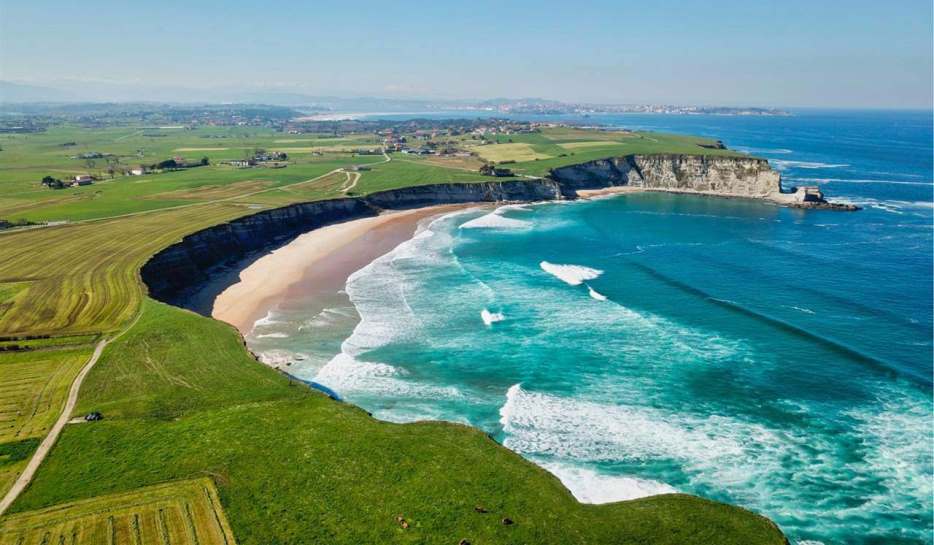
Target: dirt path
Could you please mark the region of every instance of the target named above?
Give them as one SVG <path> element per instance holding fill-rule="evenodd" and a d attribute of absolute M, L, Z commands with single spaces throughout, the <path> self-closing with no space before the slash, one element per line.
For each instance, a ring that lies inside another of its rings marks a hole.
<path fill-rule="evenodd" d="M 347 176 L 347 179 L 344 185 L 341 189 L 342 192 L 346 193 L 353 189 L 357 184 L 361 176 L 360 172 L 348 172 L 344 171 Z"/>
<path fill-rule="evenodd" d="M 0 516 L 4 513 L 30 483 L 39 467 L 59 437 L 66 424 L 68 424 L 77 401 L 79 392 L 84 379 L 88 373 L 97 362 L 107 345 L 121 336 L 134 326 L 141 315 L 141 311 L 128 326 L 114 337 L 110 339 L 103 339 L 98 342 L 91 356 L 72 383 L 66 403 L 59 417 L 47 435 L 36 450 L 26 467 L 0 502 Z"/>

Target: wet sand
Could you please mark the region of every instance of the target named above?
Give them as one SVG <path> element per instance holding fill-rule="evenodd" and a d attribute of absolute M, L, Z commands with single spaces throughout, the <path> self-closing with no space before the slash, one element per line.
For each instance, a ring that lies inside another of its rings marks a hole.
<path fill-rule="evenodd" d="M 419 223 L 426 218 L 477 205 L 457 204 L 388 212 L 375 217 L 363 218 L 326 226 L 301 235 L 288 244 L 258 259 L 239 273 L 240 281 L 230 286 L 218 295 L 213 304 L 211 314 L 214 318 L 233 324 L 244 336 L 250 333 L 256 321 L 264 317 L 272 309 L 293 299 L 331 296 L 343 289 L 350 275 L 413 236 Z"/>

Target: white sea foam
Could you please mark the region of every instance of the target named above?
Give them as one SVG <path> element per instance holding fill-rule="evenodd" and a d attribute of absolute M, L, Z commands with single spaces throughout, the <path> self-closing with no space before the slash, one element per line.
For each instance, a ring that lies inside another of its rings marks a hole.
<path fill-rule="evenodd" d="M 907 181 L 893 180 L 865 179 L 818 178 L 788 177 L 784 181 L 795 183 L 825 184 L 826 183 L 861 184 L 905 185 L 920 186 L 931 187 L 934 183 L 928 182 Z"/>
<path fill-rule="evenodd" d="M 743 146 L 739 146 L 734 149 L 748 153 L 761 154 L 789 154 L 793 153 L 793 150 L 785 148 L 762 148 Z"/>
<path fill-rule="evenodd" d="M 505 318 L 504 314 L 498 312 L 494 313 L 489 311 L 488 309 L 484 308 L 481 312 L 481 318 L 485 325 L 489 326 L 497 322 L 503 321 Z"/>
<path fill-rule="evenodd" d="M 282 349 L 273 349 L 260 352 L 258 355 L 258 359 L 263 363 L 272 367 L 280 367 L 294 361 L 299 361 L 307 359 L 307 355 Z"/>
<path fill-rule="evenodd" d="M 711 487 L 728 492 L 734 501 L 774 516 L 783 516 L 793 502 L 793 516 L 800 519 L 825 518 L 827 512 L 834 512 L 849 531 L 871 531 L 875 520 L 887 513 L 931 513 L 930 499 L 934 493 L 930 476 L 934 462 L 928 443 L 917 438 L 931 436 L 931 402 L 922 392 L 906 396 L 906 387 L 891 387 L 891 395 L 883 395 L 878 404 L 871 403 L 849 412 L 852 424 L 840 422 L 826 414 L 827 409 L 808 402 L 787 401 L 782 407 L 809 424 L 774 427 L 738 416 L 696 414 L 647 406 L 626 405 L 527 391 L 519 383 L 510 387 L 499 413 L 506 446 L 532 458 L 572 465 L 601 462 L 619 462 L 636 466 L 644 462 L 675 464 L 692 489 Z M 856 459 L 841 459 L 840 444 L 834 436 L 843 433 L 859 437 Z M 926 530 L 920 527 L 905 530 L 904 536 L 922 540 Z M 847 495 L 830 494 L 817 501 L 806 501 L 823 493 L 829 488 L 849 491 Z M 596 483 L 587 492 L 594 495 L 610 493 Z M 855 506 L 847 498 L 862 500 Z"/>
<path fill-rule="evenodd" d="M 579 285 L 585 281 L 598 278 L 604 271 L 580 265 L 566 264 L 553 264 L 543 260 L 540 264 L 541 269 L 570 285 L 575 286 Z"/>
<path fill-rule="evenodd" d="M 866 208 L 872 208 L 899 215 L 903 215 L 907 213 L 920 216 L 924 216 L 926 213 L 920 211 L 934 209 L 934 202 L 928 201 L 879 200 L 867 197 L 861 197 L 835 196 L 833 200 L 836 202 L 855 205 Z"/>
<path fill-rule="evenodd" d="M 328 307 L 323 309 L 317 314 L 311 318 L 302 322 L 297 329 L 300 331 L 323 327 L 328 327 L 333 326 L 336 322 L 357 317 L 356 312 L 354 308 L 350 307 Z"/>
<path fill-rule="evenodd" d="M 881 512 L 930 512 L 930 503 L 934 490 L 931 475 L 934 470 L 934 454 L 930 448 L 932 404 L 929 397 L 909 387 L 895 388 L 890 385 L 884 388 L 877 405 L 869 406 L 850 411 L 849 415 L 855 420 L 858 433 L 866 450 L 859 473 L 874 475 L 882 481 L 878 495 L 872 498 L 869 506 Z"/>
<path fill-rule="evenodd" d="M 601 301 L 606 301 L 607 297 L 604 295 L 598 292 L 588 285 L 588 290 L 590 297 L 591 297 L 596 300 Z"/>
<path fill-rule="evenodd" d="M 745 459 L 761 442 L 778 442 L 773 432 L 759 425 L 747 423 L 721 416 L 695 416 L 662 412 L 653 408 L 620 406 L 527 391 L 517 384 L 509 388 L 505 403 L 500 410 L 500 422 L 506 435 L 504 445 L 525 454 L 595 462 L 621 460 L 636 461 L 660 458 L 679 459 L 692 464 L 701 464 L 707 468 L 714 468 L 717 462 L 730 459 L 737 461 Z M 725 477 L 731 470 L 728 466 L 718 471 Z"/>
<path fill-rule="evenodd" d="M 274 319 L 274 310 L 269 310 L 265 316 L 255 321 L 253 326 L 254 328 L 268 325 L 277 323 L 281 323 Z"/>
<path fill-rule="evenodd" d="M 389 398 L 432 399 L 456 398 L 462 395 L 456 387 L 441 386 L 414 379 L 402 368 L 369 359 L 367 353 L 395 341 L 419 338 L 425 321 L 431 322 L 431 317 L 415 310 L 409 303 L 408 290 L 413 289 L 412 279 L 426 270 L 450 265 L 452 257 L 447 250 L 451 242 L 450 234 L 432 227 L 437 222 L 448 221 L 455 213 L 434 220 L 420 232 L 431 234 L 413 237 L 349 276 L 345 290 L 361 319 L 351 334 L 342 344 L 341 351 L 319 370 L 313 380 L 332 388 L 342 396 L 373 395 Z M 400 421 L 405 420 L 411 408 L 402 407 L 399 414 L 389 411 L 380 411 L 380 417 Z"/>
<path fill-rule="evenodd" d="M 511 204 L 507 205 L 500 206 L 498 210 L 506 211 L 506 210 L 526 212 L 532 211 L 531 204 Z"/>
<path fill-rule="evenodd" d="M 530 227 L 532 224 L 528 221 L 505 217 L 498 210 L 493 212 L 466 222 L 459 226 L 462 229 L 478 229 L 482 228 L 491 229 L 522 229 Z"/>
<path fill-rule="evenodd" d="M 788 160 L 772 159 L 770 162 L 774 164 L 776 169 L 782 171 L 789 168 L 812 169 L 821 169 L 840 168 L 850 166 L 847 164 L 836 164 L 819 162 L 799 161 Z"/>
<path fill-rule="evenodd" d="M 342 394 L 377 394 L 389 397 L 419 398 L 426 399 L 445 399 L 462 397 L 460 391 L 452 386 L 438 386 L 406 379 L 408 374 L 405 370 L 384 363 L 361 361 L 342 352 L 333 358 L 315 375 L 314 380 Z"/>
<path fill-rule="evenodd" d="M 568 488 L 578 501 L 585 503 L 598 504 L 629 500 L 663 494 L 676 493 L 676 489 L 666 484 L 657 481 L 629 476 L 611 475 L 602 474 L 590 469 L 557 463 L 543 463 L 543 467 L 555 475 Z"/>
<path fill-rule="evenodd" d="M 254 336 L 258 339 L 267 338 L 288 338 L 289 336 L 288 334 L 279 332 L 272 332 L 274 333 L 261 334 Z"/>

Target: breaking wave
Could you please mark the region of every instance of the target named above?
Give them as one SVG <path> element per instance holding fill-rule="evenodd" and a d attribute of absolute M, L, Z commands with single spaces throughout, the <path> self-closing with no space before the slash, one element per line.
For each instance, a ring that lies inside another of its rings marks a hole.
<path fill-rule="evenodd" d="M 541 269 L 568 284 L 574 286 L 580 285 L 587 280 L 592 280 L 597 278 L 604 272 L 600 270 L 580 265 L 564 264 L 553 264 L 543 260 L 540 264 Z"/>
<path fill-rule="evenodd" d="M 468 221 L 460 225 L 460 229 L 523 229 L 531 227 L 532 223 L 528 221 L 511 218 L 504 216 L 503 213 L 508 209 L 505 207 L 501 207 L 490 213 Z"/>
<path fill-rule="evenodd" d="M 495 312 L 497 313 L 491 312 L 485 308 L 481 312 L 481 318 L 485 325 L 489 326 L 494 323 L 503 321 L 505 317 L 503 313 Z"/>

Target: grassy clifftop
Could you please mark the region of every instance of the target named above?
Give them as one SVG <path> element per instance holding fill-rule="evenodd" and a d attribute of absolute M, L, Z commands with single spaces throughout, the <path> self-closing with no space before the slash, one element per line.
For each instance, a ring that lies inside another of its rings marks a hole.
<path fill-rule="evenodd" d="M 766 519 L 735 507 L 676 494 L 603 506 L 580 505 L 554 477 L 471 428 L 446 423 L 393 424 L 376 421 L 360 409 L 331 400 L 255 362 L 242 348 L 238 334 L 228 326 L 160 303 L 146 301 L 140 321 L 107 351 L 85 384 L 79 411 L 101 410 L 108 416 L 103 422 L 69 426 L 32 487 L 14 507 L 19 512 L 82 498 L 126 491 L 164 481 L 209 476 L 215 480 L 235 535 L 240 543 L 456 543 L 463 538 L 475 543 L 578 543 L 783 544 L 782 534 Z M 410 526 L 404 530 L 395 517 L 402 515 Z M 502 525 L 505 516 L 516 523 Z M 489 513 L 474 511 L 479 504 Z"/>

